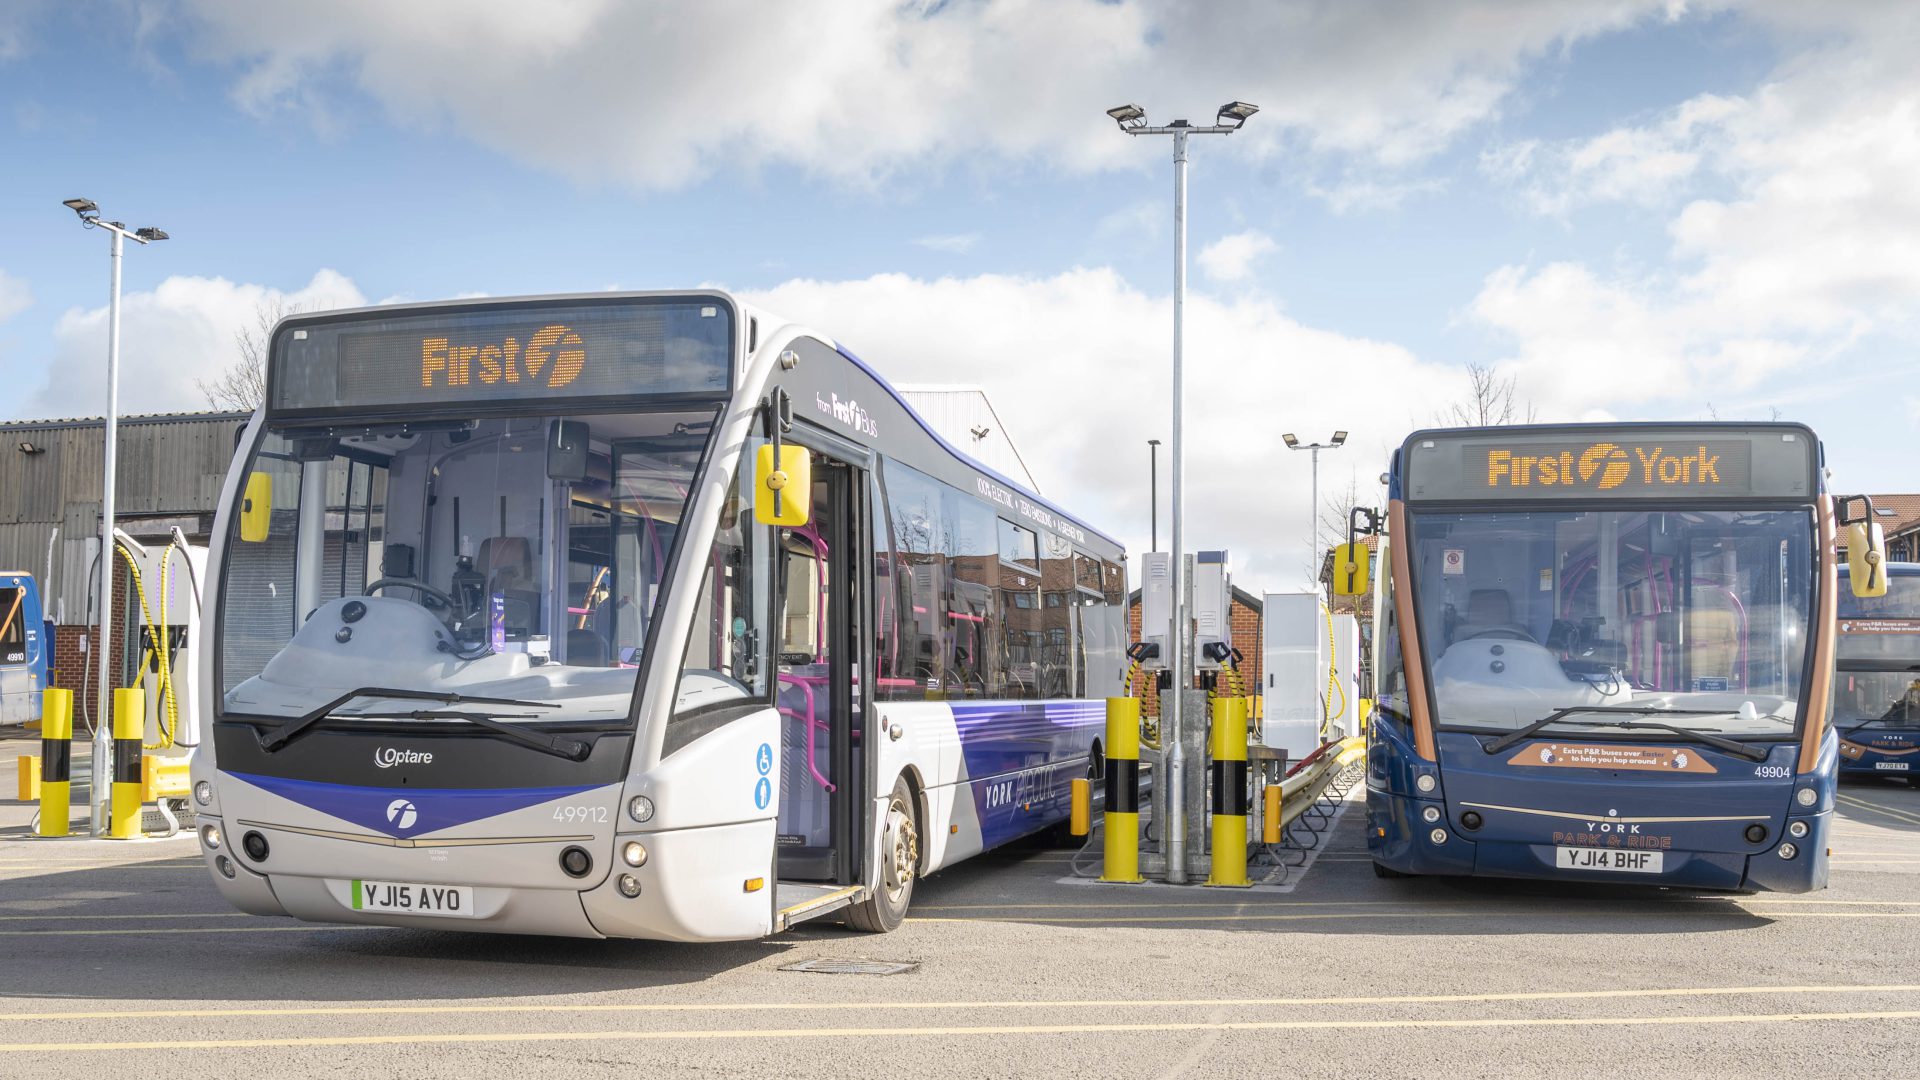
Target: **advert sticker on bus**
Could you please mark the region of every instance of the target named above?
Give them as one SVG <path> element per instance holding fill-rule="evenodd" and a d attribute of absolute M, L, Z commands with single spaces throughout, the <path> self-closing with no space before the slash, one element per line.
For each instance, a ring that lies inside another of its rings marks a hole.
<path fill-rule="evenodd" d="M 1597 497 L 1809 497 L 1814 489 L 1814 443 L 1810 437 L 1786 424 L 1772 429 L 1712 427 L 1659 429 L 1629 438 L 1616 431 L 1586 435 L 1574 429 L 1518 431 L 1512 434 L 1479 432 L 1417 434 L 1407 445 L 1408 493 L 1412 499 L 1467 500 L 1498 499 L 1589 499 Z"/>

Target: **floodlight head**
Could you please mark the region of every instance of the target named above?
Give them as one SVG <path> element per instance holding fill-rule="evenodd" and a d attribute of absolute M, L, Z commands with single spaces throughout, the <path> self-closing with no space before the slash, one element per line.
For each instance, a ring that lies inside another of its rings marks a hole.
<path fill-rule="evenodd" d="M 1298 448 L 1298 440 L 1293 433 L 1287 433 L 1282 436 L 1284 444 L 1290 448 Z"/>
<path fill-rule="evenodd" d="M 1161 445 L 1161 440 L 1155 438 L 1147 440 L 1150 446 L 1157 446 Z"/>
<path fill-rule="evenodd" d="M 98 207 L 93 201 L 83 198 L 72 198 L 63 201 L 63 205 L 72 210 L 84 220 L 89 220 L 98 214 Z"/>
<path fill-rule="evenodd" d="M 1332 439 L 1332 445 L 1339 446 L 1345 442 L 1348 436 L 1348 431 L 1340 430 L 1334 433 Z"/>
<path fill-rule="evenodd" d="M 1123 131 L 1129 131 L 1145 125 L 1146 115 L 1142 108 L 1134 104 L 1126 104 L 1107 110 L 1107 115 L 1114 119 Z"/>
<path fill-rule="evenodd" d="M 1258 107 L 1249 103 L 1238 101 L 1232 101 L 1220 107 L 1216 119 L 1217 124 L 1237 129 L 1250 117 L 1259 111 Z"/>
<path fill-rule="evenodd" d="M 151 227 L 144 227 L 137 230 L 134 235 L 143 240 L 151 242 L 169 239 L 169 234 L 159 228 Z"/>

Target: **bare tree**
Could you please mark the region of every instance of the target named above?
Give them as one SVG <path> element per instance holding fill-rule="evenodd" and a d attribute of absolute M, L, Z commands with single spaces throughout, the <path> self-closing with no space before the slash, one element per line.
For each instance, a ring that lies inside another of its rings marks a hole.
<path fill-rule="evenodd" d="M 238 359 L 212 380 L 196 379 L 196 385 L 213 409 L 251 412 L 258 408 L 265 399 L 267 354 L 273 327 L 283 318 L 301 311 L 301 305 L 289 305 L 282 298 L 274 297 L 256 304 L 253 324 L 244 327 L 234 335 Z"/>
<path fill-rule="evenodd" d="M 1470 363 L 1465 367 L 1470 381 L 1469 398 L 1453 403 L 1436 414 L 1436 420 L 1443 425 L 1480 427 L 1533 422 L 1537 417 L 1537 410 L 1532 402 L 1517 396 L 1517 376 L 1501 376 L 1497 369 L 1489 365 Z"/>

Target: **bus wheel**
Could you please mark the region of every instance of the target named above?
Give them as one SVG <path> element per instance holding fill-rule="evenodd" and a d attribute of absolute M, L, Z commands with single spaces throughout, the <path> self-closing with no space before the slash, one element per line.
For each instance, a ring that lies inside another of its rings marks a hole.
<path fill-rule="evenodd" d="M 868 899 L 847 909 L 847 923 L 855 929 L 874 933 L 889 932 L 900 925 L 910 902 L 919 859 L 919 834 L 915 819 L 915 805 L 911 789 L 903 777 L 898 779 L 888 804 L 882 835 L 880 876 L 876 888 Z"/>
<path fill-rule="evenodd" d="M 1377 861 L 1372 863 L 1375 876 L 1382 879 L 1399 879 L 1411 876 L 1390 868 Z"/>

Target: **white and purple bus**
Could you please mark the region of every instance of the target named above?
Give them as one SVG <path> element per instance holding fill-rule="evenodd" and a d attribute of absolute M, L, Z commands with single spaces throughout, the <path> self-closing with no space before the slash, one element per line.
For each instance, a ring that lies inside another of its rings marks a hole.
<path fill-rule="evenodd" d="M 267 401 L 248 429 L 227 484 L 209 570 L 210 648 L 200 653 L 212 732 L 193 763 L 203 855 L 223 896 L 245 911 L 311 920 L 554 935 L 703 940 L 755 938 L 830 912 L 867 931 L 898 926 L 919 876 L 1065 819 L 1071 779 L 1101 773 L 1102 701 L 1119 687 L 1125 641 L 1125 554 L 1119 543 L 948 445 L 871 369 L 835 341 L 714 292 L 569 296 L 384 307 L 287 318 L 271 336 Z"/>

